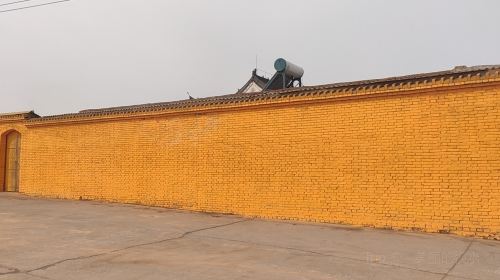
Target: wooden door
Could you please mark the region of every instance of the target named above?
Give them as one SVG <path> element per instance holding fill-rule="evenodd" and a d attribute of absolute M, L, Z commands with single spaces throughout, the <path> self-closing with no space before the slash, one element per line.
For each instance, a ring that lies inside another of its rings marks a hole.
<path fill-rule="evenodd" d="M 5 174 L 5 191 L 10 192 L 15 192 L 19 191 L 19 169 L 20 147 L 20 134 L 14 131 L 8 134 L 6 138 L 6 151 Z"/>

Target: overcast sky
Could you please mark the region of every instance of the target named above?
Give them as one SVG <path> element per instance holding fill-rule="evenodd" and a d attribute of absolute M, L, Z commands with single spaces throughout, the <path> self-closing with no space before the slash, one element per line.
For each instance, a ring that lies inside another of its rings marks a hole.
<path fill-rule="evenodd" d="M 258 67 L 274 74 L 273 63 L 276 58 L 283 57 L 305 68 L 304 82 L 308 85 L 357 80 L 448 69 L 458 65 L 500 64 L 500 0 L 386 0 L 344 1 L 298 0 L 175 0 L 73 0 L 68 2 L 31 9 L 0 13 L 0 112 L 13 112 L 33 109 L 41 115 L 60 114 L 84 109 L 185 99 L 187 90 L 195 97 L 200 97 L 233 93 L 247 81 L 258 57 Z M 0 6 L 1 10 L 54 1 L 50 0 L 34 0 L 16 5 Z M 0 0 L 0 4 L 12 2 L 16 0 Z"/>

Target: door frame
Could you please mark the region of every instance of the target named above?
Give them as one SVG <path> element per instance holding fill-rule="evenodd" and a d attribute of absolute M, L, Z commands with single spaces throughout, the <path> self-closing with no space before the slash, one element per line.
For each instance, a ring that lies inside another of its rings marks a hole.
<path fill-rule="evenodd" d="M 12 133 L 17 133 L 19 136 L 18 159 L 20 161 L 22 134 L 18 130 L 14 129 L 10 129 L 2 133 L 0 139 L 0 192 L 7 192 L 6 180 L 7 174 L 7 153 L 6 155 L 7 149 L 7 137 Z M 17 179 L 17 192 L 19 192 L 20 167 L 20 162 L 18 166 Z"/>

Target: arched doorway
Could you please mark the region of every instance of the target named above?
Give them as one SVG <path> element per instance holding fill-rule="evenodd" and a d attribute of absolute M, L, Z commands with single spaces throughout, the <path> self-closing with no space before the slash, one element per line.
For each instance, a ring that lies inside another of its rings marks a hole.
<path fill-rule="evenodd" d="M 20 156 L 20 151 L 21 135 L 16 131 L 12 131 L 6 135 L 5 148 L 5 169 L 4 190 L 7 192 L 19 192 L 19 170 L 20 166 L 19 162 Z"/>

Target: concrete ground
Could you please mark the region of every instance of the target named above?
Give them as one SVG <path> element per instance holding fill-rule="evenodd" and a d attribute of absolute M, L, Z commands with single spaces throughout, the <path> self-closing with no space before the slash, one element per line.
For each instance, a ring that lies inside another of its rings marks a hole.
<path fill-rule="evenodd" d="M 409 233 L 321 224 L 308 224 L 250 219 L 234 216 L 195 213 L 158 208 L 82 201 L 66 201 L 29 198 L 21 195 L 0 193 L 0 280 L 75 279 L 239 279 L 417 279 L 444 279 L 448 280 L 471 279 L 500 279 L 500 242 L 469 239 L 448 235 Z"/>

